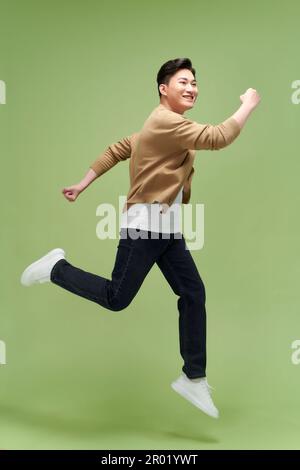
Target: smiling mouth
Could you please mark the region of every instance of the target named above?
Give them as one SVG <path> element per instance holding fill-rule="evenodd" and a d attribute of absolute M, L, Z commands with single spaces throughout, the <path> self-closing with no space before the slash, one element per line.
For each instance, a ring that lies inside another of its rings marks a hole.
<path fill-rule="evenodd" d="M 194 97 L 190 96 L 183 96 L 184 98 L 190 101 L 193 101 L 194 99 Z"/>

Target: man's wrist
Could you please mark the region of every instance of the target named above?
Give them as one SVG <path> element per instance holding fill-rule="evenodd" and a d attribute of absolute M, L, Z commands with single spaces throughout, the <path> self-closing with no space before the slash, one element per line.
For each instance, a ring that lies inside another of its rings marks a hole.
<path fill-rule="evenodd" d="M 77 186 L 80 191 L 82 191 L 86 188 L 86 184 L 85 183 L 81 181 L 81 182 L 78 183 Z"/>
<path fill-rule="evenodd" d="M 245 109 L 248 113 L 249 115 L 252 112 L 255 107 L 256 106 L 252 105 L 248 102 L 242 104 L 243 109 Z"/>

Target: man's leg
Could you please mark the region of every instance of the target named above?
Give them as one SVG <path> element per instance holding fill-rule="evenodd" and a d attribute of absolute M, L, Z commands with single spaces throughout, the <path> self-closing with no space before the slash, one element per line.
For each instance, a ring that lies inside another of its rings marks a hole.
<path fill-rule="evenodd" d="M 52 269 L 50 278 L 53 283 L 71 292 L 95 302 L 108 309 L 116 311 L 126 308 L 130 303 L 137 293 L 143 282 L 146 276 L 159 256 L 166 248 L 170 241 L 169 239 L 162 239 L 161 235 L 158 239 L 150 239 L 150 232 L 148 232 L 148 238 L 131 238 L 129 232 L 132 233 L 133 229 L 121 229 L 121 237 L 119 241 L 114 267 L 111 276 L 111 280 L 95 274 L 87 272 L 70 264 L 67 260 L 63 259 L 59 260 Z"/>
<path fill-rule="evenodd" d="M 178 295 L 179 327 L 180 353 L 184 361 L 183 372 L 191 379 L 198 378 L 206 376 L 206 329 L 205 288 L 194 261 L 182 235 L 182 238 L 173 238 L 166 251 L 157 259 L 157 264 L 176 295 Z"/>

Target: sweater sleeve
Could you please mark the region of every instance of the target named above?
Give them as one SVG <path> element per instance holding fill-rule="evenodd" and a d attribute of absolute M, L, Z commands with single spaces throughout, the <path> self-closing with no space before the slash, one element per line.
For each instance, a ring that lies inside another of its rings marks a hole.
<path fill-rule="evenodd" d="M 232 143 L 240 133 L 241 129 L 238 123 L 234 118 L 230 117 L 220 124 L 218 125 L 202 124 L 183 118 L 174 122 L 174 133 L 178 140 L 180 146 L 185 149 L 191 149 L 198 150 L 202 149 L 211 150 L 218 150 Z"/>
<path fill-rule="evenodd" d="M 114 166 L 121 161 L 128 159 L 131 155 L 131 143 L 132 135 L 124 138 L 115 143 L 114 143 L 107 147 L 105 151 L 89 166 L 100 176 L 106 172 Z"/>

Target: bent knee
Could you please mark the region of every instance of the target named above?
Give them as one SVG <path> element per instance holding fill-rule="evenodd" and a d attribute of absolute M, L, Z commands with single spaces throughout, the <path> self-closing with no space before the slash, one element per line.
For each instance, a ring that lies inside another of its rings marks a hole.
<path fill-rule="evenodd" d="M 124 300 L 116 298 L 110 301 L 110 309 L 113 311 L 121 311 L 126 309 L 129 305 L 130 304 L 130 300 Z"/>
<path fill-rule="evenodd" d="M 204 303 L 206 300 L 206 292 L 205 287 L 202 281 L 200 281 L 191 288 L 189 290 L 185 290 L 181 295 L 181 297 L 183 297 L 189 300 L 190 301 L 199 301 L 199 299 L 203 301 Z"/>

